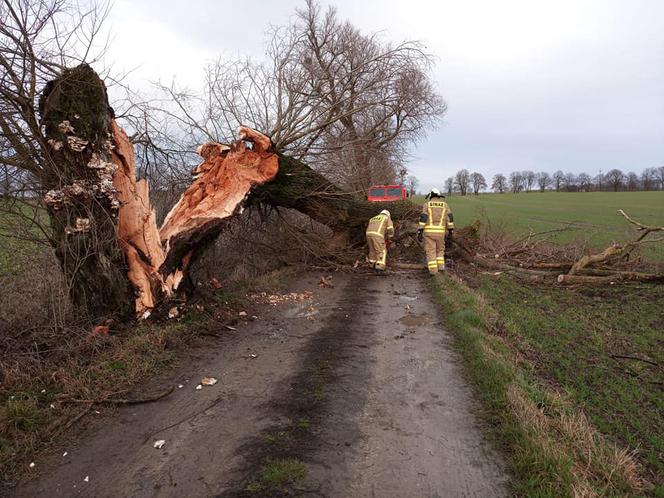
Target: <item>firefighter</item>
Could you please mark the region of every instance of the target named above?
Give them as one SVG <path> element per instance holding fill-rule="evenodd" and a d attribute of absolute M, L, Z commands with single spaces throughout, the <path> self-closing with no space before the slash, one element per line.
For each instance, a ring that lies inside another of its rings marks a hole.
<path fill-rule="evenodd" d="M 418 240 L 424 243 L 424 248 L 427 260 L 427 266 L 431 276 L 445 269 L 445 258 L 444 260 L 445 242 L 448 235 L 451 240 L 454 228 L 453 215 L 447 203 L 443 200 L 444 197 L 437 188 L 433 188 L 425 198 L 429 199 L 423 206 L 419 219 Z"/>
<path fill-rule="evenodd" d="M 367 243 L 369 248 L 369 255 L 367 259 L 371 267 L 381 272 L 385 270 L 386 265 L 387 251 L 386 240 L 389 241 L 394 235 L 394 228 L 390 213 L 387 209 L 383 209 L 380 213 L 369 220 L 368 226 L 366 232 Z"/>

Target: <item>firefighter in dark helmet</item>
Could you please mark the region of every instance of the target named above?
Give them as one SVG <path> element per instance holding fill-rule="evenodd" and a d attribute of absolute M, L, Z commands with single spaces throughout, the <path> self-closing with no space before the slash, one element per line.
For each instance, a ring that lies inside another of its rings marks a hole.
<path fill-rule="evenodd" d="M 453 215 L 447 203 L 443 200 L 444 197 L 437 188 L 433 188 L 426 197 L 429 200 L 423 204 L 419 220 L 418 241 L 423 242 L 427 261 L 427 265 L 429 272 L 433 275 L 445 269 L 445 260 L 444 256 L 446 235 L 452 236 L 454 228 Z"/>

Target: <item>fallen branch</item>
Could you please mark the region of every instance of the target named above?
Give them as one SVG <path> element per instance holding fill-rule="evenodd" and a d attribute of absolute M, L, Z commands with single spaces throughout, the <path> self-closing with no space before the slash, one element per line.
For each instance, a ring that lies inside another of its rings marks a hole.
<path fill-rule="evenodd" d="M 541 236 L 568 231 L 573 229 L 569 223 L 566 227 L 559 228 L 538 232 L 532 232 L 512 243 L 500 249 L 496 256 L 500 257 L 500 255 L 514 254 L 526 251 L 531 247 L 531 241 Z M 511 249 L 521 245 L 522 247 L 515 251 Z M 535 244 L 544 240 L 535 240 Z"/>
<path fill-rule="evenodd" d="M 54 437 L 58 436 L 67 430 L 91 411 L 92 405 L 85 408 L 78 413 L 74 416 L 68 419 L 63 424 L 61 419 L 55 422 L 48 428 L 46 432 L 49 437 Z"/>
<path fill-rule="evenodd" d="M 617 272 L 613 274 L 604 276 L 581 275 L 575 274 L 560 274 L 557 278 L 557 282 L 563 284 L 580 284 L 599 285 L 614 284 L 619 282 L 632 281 L 636 281 L 660 283 L 664 283 L 664 274 L 646 274 L 634 272 Z"/>
<path fill-rule="evenodd" d="M 389 265 L 397 269 L 412 270 L 423 270 L 427 268 L 425 264 L 409 263 L 396 262 L 396 263 Z"/>
<path fill-rule="evenodd" d="M 164 427 L 150 433 L 145 437 L 144 442 L 145 443 L 158 434 L 167 430 L 175 427 L 193 418 L 194 418 L 212 408 L 222 401 L 224 398 L 221 396 L 215 400 L 211 403 L 205 406 L 204 408 L 186 416 L 176 422 Z"/>
<path fill-rule="evenodd" d="M 619 258 L 626 258 L 635 248 L 644 243 L 653 242 L 658 242 L 664 239 L 664 238 L 645 239 L 650 233 L 655 232 L 664 231 L 664 227 L 648 226 L 632 219 L 621 209 L 617 211 L 628 220 L 627 221 L 637 226 L 639 231 L 642 231 L 641 235 L 635 240 L 626 243 L 622 245 L 614 243 L 603 251 L 601 253 L 588 255 L 584 256 L 574 263 L 566 276 L 573 276 L 577 274 L 584 268 L 600 263 L 604 263 L 617 260 Z M 560 283 L 565 280 L 562 275 L 557 278 Z M 623 275 L 620 280 L 630 279 Z M 653 281 L 659 281 L 656 277 Z M 632 279 L 640 279 L 636 277 Z"/>
<path fill-rule="evenodd" d="M 522 265 L 526 268 L 538 269 L 547 270 L 562 270 L 569 271 L 573 263 L 559 263 L 537 262 L 532 263 L 525 263 Z"/>
<path fill-rule="evenodd" d="M 609 356 L 614 359 L 628 359 L 640 361 L 656 367 L 660 365 L 658 363 L 648 359 L 646 359 L 639 357 L 627 355 L 613 355 L 613 354 Z"/>
<path fill-rule="evenodd" d="M 169 395 L 174 391 L 175 387 L 173 386 L 166 391 L 150 397 L 134 399 L 111 398 L 89 399 L 61 399 L 60 402 L 67 403 L 74 403 L 91 404 L 89 405 L 106 403 L 113 404 L 138 404 L 154 402 L 162 399 Z"/>
<path fill-rule="evenodd" d="M 660 227 L 656 226 L 650 226 L 646 225 L 634 220 L 630 217 L 621 209 L 617 210 L 621 215 L 625 217 L 627 221 L 637 226 L 639 231 L 645 231 L 647 236 L 648 233 L 660 231 L 664 231 L 664 226 Z"/>
<path fill-rule="evenodd" d="M 470 263 L 480 267 L 492 270 L 498 270 L 498 274 L 505 273 L 511 274 L 520 279 L 538 283 L 544 282 L 548 280 L 554 281 L 555 277 L 555 274 L 546 271 L 532 270 L 516 267 L 502 263 L 498 261 L 477 256 L 470 261 Z"/>

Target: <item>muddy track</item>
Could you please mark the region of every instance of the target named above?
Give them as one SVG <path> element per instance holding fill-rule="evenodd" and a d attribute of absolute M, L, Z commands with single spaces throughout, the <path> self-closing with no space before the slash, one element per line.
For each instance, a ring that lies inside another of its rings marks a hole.
<path fill-rule="evenodd" d="M 465 382 L 423 275 L 406 272 L 381 277 L 364 275 L 336 276 L 334 289 L 317 289 L 317 276 L 309 276 L 294 284 L 294 290 L 315 289 L 314 301 L 276 307 L 219 343 L 217 349 L 172 377 L 155 384 L 155 388 L 175 383 L 185 385 L 169 398 L 154 404 L 120 409 L 108 424 L 85 431 L 76 445 L 70 443 L 66 459 L 56 447 L 52 456 L 37 463 L 42 475 L 14 490 L 12 496 L 180 497 L 309 496 L 441 497 L 508 496 L 508 478 L 502 459 L 487 444 L 475 416 L 478 406 Z M 207 374 L 220 378 L 219 384 L 196 391 L 193 386 Z M 275 475 L 266 470 L 285 461 L 290 466 Z M 161 451 L 152 447 L 155 439 L 167 440 Z"/>
<path fill-rule="evenodd" d="M 287 422 L 269 426 L 259 434 L 243 444 L 240 449 L 247 463 L 239 471 L 244 477 L 219 496 L 224 497 L 255 496 L 255 492 L 248 491 L 260 476 L 261 469 L 271 460 L 293 459 L 311 461 L 322 448 L 333 450 L 340 446 L 352 446 L 362 436 L 356 422 L 366 398 L 366 389 L 355 390 L 351 396 L 339 396 L 338 390 L 346 385 L 345 379 L 352 375 L 354 384 L 365 387 L 371 375 L 367 359 L 371 339 L 376 327 L 366 327 L 360 317 L 371 315 L 375 300 L 367 287 L 367 278 L 355 278 L 348 281 L 343 291 L 343 296 L 332 308 L 323 325 L 307 342 L 300 355 L 301 359 L 297 371 L 277 386 L 271 400 L 262 408 Z M 331 441 L 323 440 L 321 428 L 326 426 L 326 422 L 333 410 L 341 415 L 335 422 L 343 429 L 343 434 Z M 319 487 L 308 488 L 294 486 L 285 493 L 302 492 L 321 492 Z M 277 496 L 285 494 L 276 489 L 261 489 L 262 493 Z M 353 364 L 349 372 L 346 367 Z"/>

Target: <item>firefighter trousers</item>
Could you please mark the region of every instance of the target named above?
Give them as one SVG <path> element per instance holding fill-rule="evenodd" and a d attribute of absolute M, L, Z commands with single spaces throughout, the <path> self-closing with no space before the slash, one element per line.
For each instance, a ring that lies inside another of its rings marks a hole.
<path fill-rule="evenodd" d="M 427 267 L 430 273 L 434 274 L 438 273 L 438 270 L 444 270 L 445 264 L 444 254 L 445 248 L 445 233 L 428 233 L 425 231 L 423 235 L 424 239 L 424 246 L 427 262 Z"/>
<path fill-rule="evenodd" d="M 386 266 L 386 261 L 387 253 L 385 239 L 381 236 L 367 234 L 367 242 L 369 250 L 369 255 L 367 260 L 374 269 L 384 270 Z"/>

